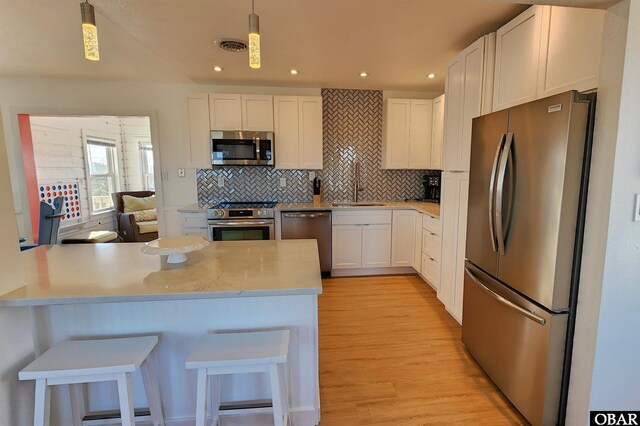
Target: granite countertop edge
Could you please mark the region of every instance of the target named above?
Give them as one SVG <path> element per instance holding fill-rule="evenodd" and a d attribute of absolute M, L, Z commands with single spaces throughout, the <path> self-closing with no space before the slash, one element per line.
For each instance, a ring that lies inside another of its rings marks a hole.
<path fill-rule="evenodd" d="M 302 210 L 315 211 L 320 210 L 343 211 L 358 210 L 356 211 L 367 210 L 414 210 L 431 216 L 436 218 L 440 218 L 440 203 L 413 201 L 367 201 L 367 203 L 371 203 L 384 204 L 381 206 L 334 206 L 332 202 L 328 202 L 314 203 L 310 202 L 304 203 L 278 203 L 275 208 L 276 211 L 297 211 Z M 194 203 L 177 209 L 181 213 L 199 213 L 212 207 L 211 205 Z"/>

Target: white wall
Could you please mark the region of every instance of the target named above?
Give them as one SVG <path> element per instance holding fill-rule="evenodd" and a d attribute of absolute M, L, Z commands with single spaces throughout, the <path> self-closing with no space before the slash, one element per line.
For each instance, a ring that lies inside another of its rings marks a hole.
<path fill-rule="evenodd" d="M 81 223 L 73 219 L 61 222 L 60 239 L 79 233 L 92 230 L 115 230 L 117 226 L 114 212 L 91 214 L 90 209 L 83 135 L 111 139 L 115 141 L 118 150 L 119 190 L 143 190 L 139 149 L 139 141 L 151 141 L 149 117 L 81 116 L 30 116 L 30 118 L 37 179 L 39 184 L 53 183 L 61 180 L 78 179 L 81 211 Z"/>
<path fill-rule="evenodd" d="M 633 222 L 635 197 L 640 191 L 640 2 L 634 0 L 630 2 L 628 27 L 617 132 L 609 221 L 604 273 L 591 392 L 590 410 L 640 410 L 640 222 Z"/>
<path fill-rule="evenodd" d="M 47 116 L 31 116 L 30 120 L 32 135 L 32 140 L 37 178 L 40 185 L 62 181 L 78 179 L 81 213 L 81 224 L 74 220 L 62 221 L 59 236 L 63 238 L 84 230 L 114 230 L 116 226 L 114 212 L 109 212 L 90 216 L 88 183 L 86 177 L 85 152 L 83 138 L 83 131 L 92 136 L 113 139 L 119 146 L 121 137 L 118 117 L 69 117 Z"/>
<path fill-rule="evenodd" d="M 31 322 L 27 308 L 0 308 L 0 425 L 27 425 L 33 422 L 32 412 L 34 393 L 33 383 L 19 382 L 17 376 L 18 371 L 28 364 L 33 358 L 33 342 L 31 336 Z M 2 184 L 0 188 L 0 197 L 3 201 L 4 208 L 0 209 L 0 259 L 2 259 L 2 273 L 0 277 L 0 294 L 6 293 L 20 286 L 22 276 L 19 252 L 19 247 L 17 242 L 18 232 L 13 211 L 13 203 L 10 185 Z M 2 120 L 0 117 L 0 182 L 8 182 L 9 178 L 7 157 L 2 129 Z"/>
<path fill-rule="evenodd" d="M 609 9 L 606 14 L 604 26 L 594 141 L 584 246 L 576 329 L 567 414 L 567 425 L 582 425 L 588 423 L 588 416 L 596 337 L 599 317 L 600 299 L 609 231 L 608 226 L 610 217 L 611 193 L 618 127 L 623 67 L 624 65 L 629 1 L 627 0 Z"/>
<path fill-rule="evenodd" d="M 122 170 L 124 185 L 121 189 L 130 191 L 137 190 L 145 190 L 143 183 L 140 153 L 140 142 L 151 143 L 150 125 L 147 117 L 120 117 L 119 120 L 121 136 L 121 158 L 123 159 Z"/>

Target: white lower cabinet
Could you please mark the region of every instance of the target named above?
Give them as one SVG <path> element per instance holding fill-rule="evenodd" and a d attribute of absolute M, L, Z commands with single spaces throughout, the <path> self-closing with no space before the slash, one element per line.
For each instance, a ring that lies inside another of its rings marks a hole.
<path fill-rule="evenodd" d="M 440 279 L 440 264 L 434 259 L 425 253 L 423 253 L 422 256 L 421 273 L 426 280 L 437 290 Z"/>
<path fill-rule="evenodd" d="M 336 270 L 343 269 L 383 268 L 391 266 L 392 210 L 370 210 L 368 211 L 334 211 L 332 215 L 332 269 Z"/>
<path fill-rule="evenodd" d="M 394 210 L 392 217 L 391 261 L 391 267 L 411 267 L 414 263 L 414 250 L 415 218 L 417 214 L 414 210 Z"/>
<path fill-rule="evenodd" d="M 332 269 L 339 269 L 362 268 L 362 236 L 363 234 L 361 225 L 340 225 L 332 227 Z"/>
<path fill-rule="evenodd" d="M 181 224 L 181 234 L 185 236 L 200 236 L 209 240 L 207 216 L 206 218 L 206 212 L 180 212 Z"/>
<path fill-rule="evenodd" d="M 413 244 L 413 256 L 412 267 L 419 273 L 421 272 L 422 252 L 422 238 L 423 228 L 422 224 L 423 218 L 422 219 L 423 214 L 416 212 L 414 219 Z"/>
<path fill-rule="evenodd" d="M 392 228 L 391 224 L 380 224 L 376 225 L 362 225 L 362 268 L 376 268 L 391 267 L 390 259 L 391 255 L 391 242 Z"/>
<path fill-rule="evenodd" d="M 441 213 L 442 217 L 442 240 L 440 286 L 437 295 L 447 309 L 458 322 L 462 323 L 464 267 L 466 240 L 466 230 L 468 203 L 469 181 L 469 173 L 444 172 L 442 179 Z"/>
<path fill-rule="evenodd" d="M 423 278 L 438 292 L 440 285 L 440 269 L 441 247 L 441 221 L 439 217 L 435 217 L 427 214 L 422 214 L 421 217 L 420 262 L 419 269 L 417 269 Z"/>

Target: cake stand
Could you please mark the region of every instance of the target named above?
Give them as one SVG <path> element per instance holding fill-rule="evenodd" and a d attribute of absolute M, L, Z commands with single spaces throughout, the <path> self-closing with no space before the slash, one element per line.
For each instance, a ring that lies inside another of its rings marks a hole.
<path fill-rule="evenodd" d="M 145 244 L 141 249 L 142 252 L 149 255 L 168 255 L 167 263 L 174 264 L 183 263 L 187 261 L 186 253 L 199 250 L 209 245 L 210 242 L 201 237 L 193 236 L 176 236 L 174 237 L 167 237 L 156 239 Z"/>

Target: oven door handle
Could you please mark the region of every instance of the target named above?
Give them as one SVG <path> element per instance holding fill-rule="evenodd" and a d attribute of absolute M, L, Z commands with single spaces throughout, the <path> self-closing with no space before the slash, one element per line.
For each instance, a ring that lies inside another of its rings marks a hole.
<path fill-rule="evenodd" d="M 274 220 L 259 220 L 253 221 L 251 220 L 241 221 L 219 220 L 221 221 L 209 222 L 209 226 L 215 228 L 240 227 L 249 227 L 268 226 L 274 224 Z"/>

